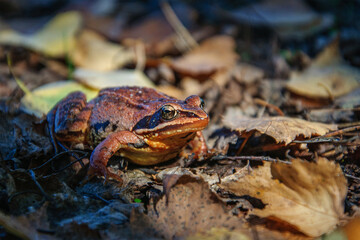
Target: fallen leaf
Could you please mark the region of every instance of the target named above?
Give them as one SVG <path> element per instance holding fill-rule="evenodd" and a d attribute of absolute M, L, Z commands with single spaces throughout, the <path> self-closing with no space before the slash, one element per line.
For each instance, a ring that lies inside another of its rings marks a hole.
<path fill-rule="evenodd" d="M 244 133 L 254 131 L 260 132 L 261 134 L 265 134 L 271 137 L 278 143 L 282 142 L 286 144 L 286 145 L 290 143 L 294 140 L 299 136 L 303 136 L 305 138 L 309 138 L 313 136 L 320 136 L 325 134 L 332 130 L 336 130 L 337 128 L 335 125 L 325 124 L 317 122 L 311 122 L 301 119 L 285 117 L 274 117 L 252 118 L 244 117 L 238 118 L 234 117 L 230 111 L 229 114 L 226 114 L 223 120 L 223 124 L 227 127 L 234 129 L 240 133 Z"/>
<path fill-rule="evenodd" d="M 193 235 L 186 238 L 188 240 L 200 240 L 198 239 L 205 240 L 223 239 L 238 240 L 245 240 L 250 238 L 242 233 L 233 231 L 223 228 L 213 228 L 211 229 L 205 233 L 197 233 Z"/>
<path fill-rule="evenodd" d="M 242 220 L 232 215 L 226 211 L 220 200 L 209 190 L 209 186 L 204 181 L 183 175 L 171 189 L 168 195 L 168 202 L 164 196 L 157 202 L 155 207 L 150 203 L 147 214 L 136 211 L 133 211 L 130 218 L 131 227 L 134 233 L 143 234 L 147 236 L 155 236 L 167 239 L 182 238 L 193 235 L 197 233 L 206 233 L 210 231 L 214 228 L 225 228 L 243 235 L 245 239 L 250 239 L 248 231 L 243 224 Z"/>
<path fill-rule="evenodd" d="M 44 204 L 41 208 L 27 215 L 20 216 L 14 217 L 16 216 L 8 216 L 0 212 L 0 226 L 4 227 L 7 231 L 18 237 L 22 239 L 45 239 L 43 240 L 50 239 L 57 239 L 49 234 L 40 233 L 37 229 L 46 230 L 50 230 L 49 223 L 47 219 L 46 210 L 48 204 Z"/>
<path fill-rule="evenodd" d="M 55 104 L 66 96 L 70 93 L 76 91 L 81 91 L 85 93 L 89 101 L 96 96 L 98 92 L 98 90 L 88 88 L 81 84 L 77 83 L 73 81 L 58 81 L 58 82 L 46 84 L 40 87 L 35 89 L 31 92 L 26 94 L 21 101 L 25 108 L 24 110 L 29 113 L 41 117 L 49 111 Z"/>
<path fill-rule="evenodd" d="M 156 86 L 146 76 L 143 72 L 137 70 L 125 69 L 113 71 L 104 72 L 87 69 L 78 68 L 74 71 L 73 75 L 75 79 L 81 83 L 94 89 L 98 89 L 99 90 L 103 88 L 125 86 L 131 86 L 152 87 Z"/>
<path fill-rule="evenodd" d="M 65 55 L 71 53 L 75 45 L 75 34 L 79 29 L 82 21 L 81 16 L 78 12 L 74 11 L 70 11 L 63 13 L 59 14 L 52 19 L 49 23 L 45 25 L 42 29 L 35 33 L 30 35 L 19 33 L 11 29 L 7 29 L 0 31 L 0 43 L 9 45 L 25 47 L 49 56 L 54 57 L 60 57 Z"/>
<path fill-rule="evenodd" d="M 256 26 L 268 26 L 272 28 L 276 31 L 276 34 L 282 38 L 289 39 L 301 39 L 332 26 L 333 22 L 333 16 L 328 14 L 321 15 L 316 12 L 306 5 L 304 1 L 290 0 L 266 0 L 259 3 L 257 2 L 237 10 L 232 11 L 228 14 L 234 19 L 241 23 L 247 23 Z"/>
<path fill-rule="evenodd" d="M 335 228 L 344 217 L 344 202 L 347 190 L 347 183 L 340 167 L 334 163 L 320 157 L 316 163 L 312 163 L 299 160 L 294 160 L 291 165 L 279 163 L 273 164 L 268 163 L 254 170 L 248 175 L 235 181 L 222 182 L 220 187 L 232 192 L 238 196 L 248 195 L 259 199 L 266 205 L 264 209 L 253 209 L 252 214 L 262 217 L 284 221 L 292 225 L 297 229 L 307 235 L 312 237 L 316 237 L 329 232 Z"/>
<path fill-rule="evenodd" d="M 350 92 L 360 86 L 360 72 L 358 69 L 351 66 L 346 63 L 341 59 L 339 51 L 338 40 L 335 40 L 318 55 L 313 63 L 304 71 L 300 73 L 296 72 L 292 73 L 289 81 L 286 86 L 288 90 L 299 95 L 314 99 L 327 99 L 344 95 Z"/>
<path fill-rule="evenodd" d="M 235 64 L 238 57 L 235 51 L 235 42 L 232 37 L 223 35 L 210 38 L 204 41 L 196 48 L 184 55 L 184 56 L 172 61 L 170 64 L 173 69 L 178 72 L 185 76 L 201 79 L 207 78 L 212 75 L 221 70 L 227 70 L 232 68 Z"/>
<path fill-rule="evenodd" d="M 85 68 L 93 70 L 102 71 L 108 71 L 120 68 L 126 64 L 130 63 L 134 61 L 134 53 L 132 49 L 127 49 L 118 44 L 112 43 L 105 40 L 106 39 L 94 32 L 89 30 L 84 30 L 77 39 L 76 46 L 73 51 L 71 55 L 75 65 Z"/>
<path fill-rule="evenodd" d="M 9 114 L 4 104 L 0 109 L 0 117 L 1 121 L 0 128 L 0 158 L 4 161 L 14 161 L 15 158 L 22 163 L 18 163 L 18 168 L 24 167 L 29 165 L 30 160 L 37 159 L 41 156 L 49 154 L 53 151 L 51 141 L 44 131 L 45 127 L 43 124 L 37 123 L 38 119 L 22 111 L 17 114 Z M 2 178 L 1 182 L 5 185 L 5 182 Z"/>
<path fill-rule="evenodd" d="M 157 90 L 163 93 L 164 93 L 169 96 L 174 97 L 178 99 L 184 99 L 189 96 L 184 93 L 185 92 L 179 89 L 179 88 L 172 85 L 160 85 L 156 87 Z"/>
<path fill-rule="evenodd" d="M 134 42 L 134 40 L 137 41 L 140 39 L 144 42 L 146 46 L 146 50 L 149 55 L 162 55 L 167 52 L 174 47 L 173 40 L 174 32 L 171 27 L 168 23 L 163 16 L 151 16 L 142 20 L 135 25 L 128 28 L 124 29 L 122 36 L 125 40 L 124 44 L 132 46 Z"/>
<path fill-rule="evenodd" d="M 91 230 L 97 230 L 101 228 L 101 226 L 113 224 L 121 225 L 128 221 L 127 212 L 130 212 L 132 208 L 136 207 L 136 204 L 126 204 L 118 202 L 113 202 L 108 205 L 103 207 L 96 211 L 93 211 L 62 220 L 59 224 L 61 228 L 65 229 L 71 226 L 87 225 Z M 69 234 L 69 232 L 66 233 Z"/>
<path fill-rule="evenodd" d="M 340 166 L 323 158 L 319 158 L 316 163 L 312 163 L 299 160 L 294 160 L 291 165 L 280 163 L 271 164 L 267 162 L 262 166 L 254 170 L 249 174 L 235 181 L 222 182 L 220 187 L 232 192 L 238 196 L 248 195 L 261 200 L 266 205 L 264 209 L 253 209 L 252 214 L 265 218 L 278 219 L 286 222 L 292 225 L 297 229 L 307 235 L 313 237 L 317 237 L 334 229 L 344 217 L 344 202 L 347 192 L 347 183 Z"/>
<path fill-rule="evenodd" d="M 250 84 L 254 83 L 257 80 L 259 80 L 263 78 L 264 76 L 264 71 L 261 69 L 255 66 L 249 64 L 243 63 L 239 63 L 233 68 L 232 73 L 232 74 L 234 77 L 239 83 Z"/>
<path fill-rule="evenodd" d="M 173 28 L 165 17 L 163 12 L 155 11 L 154 12 L 136 22 L 129 26 L 124 26 L 121 36 L 123 44 L 129 46 L 134 46 L 141 39 L 145 45 L 147 55 L 154 56 L 163 56 L 167 54 L 174 54 L 184 49 L 183 45 L 183 41 L 180 40 Z M 187 29 L 191 29 L 193 24 L 196 20 L 197 14 L 193 9 L 183 2 L 178 2 L 173 4 L 172 3 L 172 8 L 176 15 Z"/>

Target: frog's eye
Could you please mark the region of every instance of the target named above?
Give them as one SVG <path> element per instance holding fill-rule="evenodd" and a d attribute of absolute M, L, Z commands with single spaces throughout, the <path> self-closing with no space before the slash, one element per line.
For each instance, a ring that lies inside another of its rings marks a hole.
<path fill-rule="evenodd" d="M 176 117 L 177 113 L 177 112 L 173 106 L 169 105 L 166 105 L 162 106 L 161 110 L 161 114 L 162 118 L 166 120 L 170 120 Z"/>
<path fill-rule="evenodd" d="M 205 105 L 205 103 L 203 99 L 201 97 L 200 99 L 200 108 L 203 109 L 204 109 Z"/>

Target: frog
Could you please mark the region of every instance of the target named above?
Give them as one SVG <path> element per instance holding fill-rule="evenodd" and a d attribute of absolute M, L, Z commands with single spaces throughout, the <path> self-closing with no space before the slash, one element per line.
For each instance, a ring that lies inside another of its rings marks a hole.
<path fill-rule="evenodd" d="M 165 162 L 176 157 L 181 154 L 186 146 L 191 145 L 195 157 L 204 156 L 209 151 L 201 131 L 209 124 L 209 117 L 204 108 L 204 102 L 198 95 L 192 95 L 183 100 L 171 97 L 152 88 L 144 87 L 127 87 L 107 88 L 100 90 L 97 96 L 88 102 L 85 94 L 79 91 L 71 93 L 54 106 L 47 115 L 48 129 L 56 150 L 60 146 L 65 149 L 87 149 L 91 151 L 89 172 L 102 176 L 107 180 L 108 176 L 121 181 L 119 176 L 111 172 L 107 166 L 109 159 L 115 155 L 123 157 L 140 166 L 149 166 Z"/>

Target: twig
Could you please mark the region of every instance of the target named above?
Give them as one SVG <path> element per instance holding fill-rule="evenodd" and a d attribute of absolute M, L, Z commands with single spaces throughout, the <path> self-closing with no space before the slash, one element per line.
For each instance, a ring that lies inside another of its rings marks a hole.
<path fill-rule="evenodd" d="M 345 174 L 346 177 L 349 178 L 359 181 L 360 181 L 360 178 L 358 177 L 353 176 L 348 174 Z"/>
<path fill-rule="evenodd" d="M 38 188 L 45 198 L 46 200 L 51 201 L 52 201 L 52 198 L 49 196 L 47 194 L 42 187 L 38 181 L 37 181 L 35 173 L 31 169 L 26 171 L 31 178 L 34 182 Z"/>
<path fill-rule="evenodd" d="M 9 196 L 8 200 L 8 204 L 9 202 L 10 204 L 13 199 L 14 198 L 20 195 L 24 194 L 31 193 L 43 196 L 43 198 L 45 198 L 43 194 L 33 190 L 25 190 L 27 191 L 23 191 L 17 192 Z"/>
<path fill-rule="evenodd" d="M 217 156 L 213 157 L 209 160 L 241 160 L 258 161 L 262 161 L 273 162 L 278 163 L 278 162 L 286 164 L 291 164 L 291 162 L 280 160 L 266 156 Z"/>
<path fill-rule="evenodd" d="M 84 154 L 84 153 L 88 154 L 86 152 L 79 150 L 69 150 L 67 151 L 61 152 L 57 154 L 48 160 L 44 163 L 39 166 L 29 169 L 32 170 L 36 170 L 41 168 L 47 164 L 54 160 L 60 156 L 64 154 L 75 153 L 80 153 Z M 77 161 L 79 160 L 77 156 L 76 159 L 77 157 Z M 81 159 L 84 158 L 83 156 Z"/>
<path fill-rule="evenodd" d="M 292 143 L 331 143 L 348 142 L 343 140 L 342 140 L 339 138 L 322 137 L 318 137 L 314 138 L 305 140 L 293 140 Z"/>
<path fill-rule="evenodd" d="M 67 168 L 71 166 L 77 162 L 81 162 L 82 158 L 80 158 L 76 160 L 71 162 L 64 167 L 58 170 L 57 170 L 52 173 L 51 174 L 40 177 L 41 178 L 43 179 L 48 178 L 52 176 L 54 176 L 59 173 L 66 169 Z M 87 155 L 83 156 L 84 157 Z"/>
<path fill-rule="evenodd" d="M 358 125 L 359 126 L 355 126 L 346 128 L 332 132 L 329 133 L 322 136 L 320 137 L 323 138 L 330 137 L 342 134 L 346 132 L 349 132 L 356 131 L 360 130 L 360 126 Z"/>
<path fill-rule="evenodd" d="M 198 44 L 181 22 L 167 1 L 162 1 L 160 5 L 163 12 L 167 20 L 177 34 L 180 39 L 184 42 L 185 47 L 186 47 L 188 51 L 198 46 Z"/>
<path fill-rule="evenodd" d="M 337 124 L 339 128 L 345 128 L 355 126 L 360 125 L 360 122 L 351 122 L 347 123 L 339 123 Z M 353 109 L 350 110 L 356 111 L 360 111 L 360 108 L 355 108 Z"/>
<path fill-rule="evenodd" d="M 138 71 L 143 72 L 145 68 L 146 59 L 145 48 L 144 44 L 141 41 L 137 41 L 135 45 L 136 64 L 136 68 L 134 68 Z"/>
<path fill-rule="evenodd" d="M 242 151 L 250 137 L 252 136 L 254 132 L 252 131 L 248 132 L 246 134 L 246 132 L 242 134 L 242 137 L 244 137 L 244 139 L 241 145 L 237 151 L 236 154 L 239 155 Z"/>
<path fill-rule="evenodd" d="M 281 111 L 281 109 L 275 105 L 269 103 L 261 99 L 257 98 L 254 99 L 254 100 L 256 104 L 258 104 L 274 110 L 281 116 L 282 116 L 286 115 Z"/>
<path fill-rule="evenodd" d="M 100 200 L 105 203 L 108 204 L 112 203 L 111 202 L 103 198 L 97 194 L 93 193 L 89 193 L 85 192 L 84 194 L 90 197 L 95 199 Z"/>
<path fill-rule="evenodd" d="M 332 102 L 334 102 L 334 96 L 331 91 L 329 87 L 323 83 L 321 82 L 319 82 L 318 85 L 324 88 L 328 95 L 329 100 Z"/>

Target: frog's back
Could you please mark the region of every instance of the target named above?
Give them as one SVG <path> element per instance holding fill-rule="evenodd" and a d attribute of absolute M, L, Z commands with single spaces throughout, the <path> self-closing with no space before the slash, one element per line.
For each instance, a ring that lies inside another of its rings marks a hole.
<path fill-rule="evenodd" d="M 119 87 L 117 88 L 109 88 L 101 90 L 96 98 L 92 100 L 94 107 L 90 119 L 90 139 L 94 142 L 100 141 L 113 132 L 125 130 L 131 131 L 138 121 L 146 116 L 154 114 L 155 111 L 166 102 L 173 101 L 179 101 L 175 99 L 150 88 L 136 87 Z"/>

